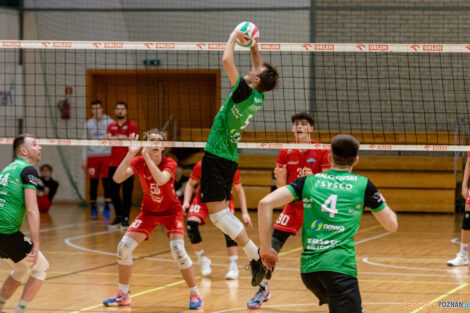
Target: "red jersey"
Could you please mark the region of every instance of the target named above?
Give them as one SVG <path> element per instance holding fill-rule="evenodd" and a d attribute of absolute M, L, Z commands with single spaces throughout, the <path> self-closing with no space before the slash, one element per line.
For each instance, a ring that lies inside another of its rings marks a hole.
<path fill-rule="evenodd" d="M 118 125 L 118 122 L 114 122 L 108 125 L 107 133 L 113 136 L 122 135 L 126 135 L 128 138 L 132 134 L 137 134 L 138 132 L 136 123 L 128 120 L 121 126 Z M 125 157 L 128 151 L 128 147 L 114 147 L 113 145 L 111 152 L 110 160 L 109 162 L 109 166 L 114 167 L 118 167 L 119 165 Z"/>
<path fill-rule="evenodd" d="M 317 150 L 313 149 L 302 152 L 296 149 L 282 149 L 278 155 L 276 167 L 282 167 L 286 164 L 287 174 L 287 185 L 299 177 L 306 176 L 322 172 L 322 169 L 330 168 L 330 164 L 328 160 L 329 150 Z M 317 142 L 311 139 L 311 143 L 317 143 Z"/>
<path fill-rule="evenodd" d="M 202 161 L 199 161 L 194 167 L 191 174 L 190 178 L 193 180 L 199 181 L 201 178 L 201 169 Z M 238 169 L 237 169 L 234 175 L 233 182 L 234 185 L 242 183 L 241 182 L 240 173 Z M 200 195 L 200 186 L 198 186 L 197 193 L 196 197 Z"/>
<path fill-rule="evenodd" d="M 148 168 L 143 156 L 137 156 L 131 162 L 130 167 L 134 172 L 139 175 L 139 179 L 144 192 L 141 208 L 141 211 L 146 212 L 162 212 L 179 209 L 182 210 L 181 204 L 176 195 L 174 188 L 175 172 L 177 165 L 176 161 L 168 157 L 163 157 L 158 167 L 162 171 L 166 171 L 171 174 L 171 179 L 166 183 L 159 186 L 155 181 Z"/>

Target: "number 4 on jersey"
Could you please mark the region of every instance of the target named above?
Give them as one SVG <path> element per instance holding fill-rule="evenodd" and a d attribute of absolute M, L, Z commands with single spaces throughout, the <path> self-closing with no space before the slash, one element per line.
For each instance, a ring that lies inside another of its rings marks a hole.
<path fill-rule="evenodd" d="M 0 185 L 1 185 L 5 187 L 7 185 L 8 181 L 9 173 L 5 174 L 7 175 L 0 175 Z"/>
<path fill-rule="evenodd" d="M 336 208 L 337 197 L 339 197 L 336 195 L 330 195 L 321 206 L 322 211 L 331 213 L 329 215 L 330 218 L 334 218 L 335 214 L 339 211 Z"/>

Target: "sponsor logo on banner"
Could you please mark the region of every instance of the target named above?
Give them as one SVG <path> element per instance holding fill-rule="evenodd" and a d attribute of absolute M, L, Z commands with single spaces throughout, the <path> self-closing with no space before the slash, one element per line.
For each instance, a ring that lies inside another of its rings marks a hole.
<path fill-rule="evenodd" d="M 175 47 L 175 43 L 156 43 L 155 46 L 156 44 L 156 49 L 174 49 Z"/>
<path fill-rule="evenodd" d="M 48 142 L 50 145 L 70 145 L 72 141 L 73 140 L 67 139 L 49 139 Z"/>
<path fill-rule="evenodd" d="M 314 50 L 319 51 L 333 51 L 334 49 L 334 44 L 326 43 L 321 43 L 323 44 L 318 43 L 314 45 Z"/>
<path fill-rule="evenodd" d="M 120 49 L 124 47 L 122 46 L 124 46 L 122 42 L 105 42 L 104 44 L 104 48 L 111 48 L 113 49 L 118 48 Z"/>
<path fill-rule="evenodd" d="M 470 45 L 465 46 L 466 49 L 469 50 L 470 50 Z"/>
<path fill-rule="evenodd" d="M 41 45 L 47 48 L 48 47 L 50 47 L 48 46 L 52 43 L 43 41 L 42 43 L 41 41 Z"/>
<path fill-rule="evenodd" d="M 409 47 L 415 51 L 418 51 L 420 49 L 420 45 L 416 44 L 414 44 Z"/>
<path fill-rule="evenodd" d="M 392 145 L 376 145 L 373 144 L 369 145 L 369 147 L 371 150 L 392 150 Z"/>
<path fill-rule="evenodd" d="M 426 145 L 424 148 L 429 151 L 447 151 L 448 149 L 448 147 L 447 146 L 439 145 Z"/>
<path fill-rule="evenodd" d="M 225 45 L 227 44 L 224 43 L 209 43 L 208 45 L 208 49 L 225 49 Z"/>
<path fill-rule="evenodd" d="M 53 42 L 52 45 L 53 47 L 60 48 L 71 48 L 72 46 L 72 42 Z"/>
<path fill-rule="evenodd" d="M 311 44 L 307 43 L 301 46 L 307 50 L 305 51 L 309 51 L 312 46 Z"/>
<path fill-rule="evenodd" d="M 434 52 L 443 51 L 443 45 L 439 44 L 435 44 L 431 45 L 423 45 L 423 51 L 430 51 Z"/>
<path fill-rule="evenodd" d="M 2 41 L 2 46 L 5 47 L 21 47 L 21 42 L 19 41 Z"/>
<path fill-rule="evenodd" d="M 281 49 L 281 45 L 279 44 L 261 44 L 260 47 L 262 50 L 279 50 Z"/>
<path fill-rule="evenodd" d="M 363 51 L 366 47 L 366 45 L 364 44 L 359 44 L 355 46 L 361 51 Z"/>
<path fill-rule="evenodd" d="M 370 51 L 388 51 L 389 49 L 389 45 L 387 44 L 369 44 L 368 49 Z"/>
<path fill-rule="evenodd" d="M 260 147 L 265 148 L 278 149 L 282 149 L 283 145 L 284 144 L 278 143 L 262 143 L 261 142 Z"/>
<path fill-rule="evenodd" d="M 204 43 L 197 43 L 196 46 L 200 47 L 198 48 L 202 50 L 202 48 L 203 50 L 206 44 Z"/>

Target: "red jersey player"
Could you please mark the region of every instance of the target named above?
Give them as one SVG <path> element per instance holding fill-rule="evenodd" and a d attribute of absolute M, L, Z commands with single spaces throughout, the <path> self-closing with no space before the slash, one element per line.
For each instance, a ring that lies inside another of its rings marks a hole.
<path fill-rule="evenodd" d="M 184 223 L 183 210 L 174 190 L 174 180 L 177 163 L 171 158 L 162 156 L 163 147 L 146 147 L 142 149 L 142 156 L 135 156 L 142 147 L 129 147 L 129 151 L 117 169 L 113 177 L 116 182 L 120 182 L 137 173 L 144 192 L 140 213 L 129 227 L 118 245 L 119 288 L 117 293 L 112 297 L 103 301 L 104 306 L 127 306 L 131 303 L 129 286 L 132 264 L 132 252 L 142 241 L 147 240 L 156 227 L 160 224 L 166 228 L 170 243 L 171 254 L 179 266 L 181 273 L 190 290 L 189 309 L 198 309 L 202 307 L 202 299 L 197 287 L 192 267 L 192 262 L 185 250 L 184 243 Z M 156 129 L 146 132 L 147 141 L 159 141 L 164 140 L 164 133 Z"/>
<path fill-rule="evenodd" d="M 287 185 L 299 177 L 315 174 L 329 169 L 330 165 L 328 160 L 329 150 L 320 150 L 314 149 L 310 150 L 282 149 L 279 154 L 274 172 L 277 188 Z M 276 221 L 271 239 L 273 248 L 279 253 L 282 247 L 290 235 L 296 235 L 303 223 L 303 204 L 301 200 L 297 202 L 286 205 Z M 291 117 L 292 123 L 292 131 L 295 137 L 295 143 L 317 143 L 310 138 L 313 131 L 313 118 L 305 112 L 296 114 Z M 252 299 L 247 302 L 247 307 L 251 309 L 256 309 L 261 307 L 262 303 L 267 301 L 270 297 L 268 286 L 268 282 L 265 278 L 260 285 L 258 290 Z"/>
<path fill-rule="evenodd" d="M 195 187 L 199 182 L 201 178 L 201 160 L 193 168 L 189 182 L 186 185 L 184 195 L 183 209 L 186 210 L 189 208 L 186 225 L 189 237 L 201 265 L 201 274 L 205 277 L 210 276 L 212 272 L 211 267 L 211 260 L 204 255 L 202 240 L 199 230 L 199 225 L 204 225 L 209 213 L 207 206 L 201 202 L 200 187 L 198 187 L 196 195 L 190 205 L 191 198 Z M 233 189 L 238 197 L 243 221 L 246 227 L 252 227 L 251 220 L 247 210 L 246 199 L 240 178 L 240 172 L 236 170 L 233 180 Z M 232 280 L 237 279 L 239 274 L 237 263 L 238 257 L 238 252 L 237 243 L 224 233 L 226 241 L 227 252 L 229 256 L 230 263 L 228 271 L 225 278 Z M 235 208 L 232 194 L 229 203 L 230 213 L 234 214 Z"/>

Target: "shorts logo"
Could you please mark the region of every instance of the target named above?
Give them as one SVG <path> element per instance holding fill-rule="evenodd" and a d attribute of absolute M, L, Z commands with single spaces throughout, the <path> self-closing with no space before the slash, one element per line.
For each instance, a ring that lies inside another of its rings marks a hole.
<path fill-rule="evenodd" d="M 26 236 L 24 236 L 24 241 L 27 242 L 32 245 L 33 244 L 30 238 Z"/>

